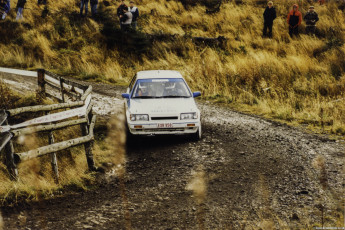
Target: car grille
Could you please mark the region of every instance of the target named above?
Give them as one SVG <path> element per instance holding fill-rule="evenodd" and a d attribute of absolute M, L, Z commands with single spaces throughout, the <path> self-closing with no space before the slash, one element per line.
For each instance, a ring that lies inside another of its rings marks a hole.
<path fill-rule="evenodd" d="M 182 132 L 186 129 L 184 128 L 160 128 L 158 129 L 136 129 L 136 131 L 152 132 L 168 132 L 166 131 L 171 132 L 180 131 Z"/>
<path fill-rule="evenodd" d="M 151 117 L 151 120 L 177 120 L 178 118 L 178 116 L 171 116 L 167 117 Z"/>

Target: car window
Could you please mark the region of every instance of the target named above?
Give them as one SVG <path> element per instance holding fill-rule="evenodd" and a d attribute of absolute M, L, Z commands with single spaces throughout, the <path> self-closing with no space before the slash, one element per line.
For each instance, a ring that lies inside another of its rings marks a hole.
<path fill-rule="evenodd" d="M 172 98 L 191 97 L 191 93 L 184 80 L 180 78 L 174 79 L 146 79 L 138 80 L 135 85 L 133 91 L 132 98 Z"/>

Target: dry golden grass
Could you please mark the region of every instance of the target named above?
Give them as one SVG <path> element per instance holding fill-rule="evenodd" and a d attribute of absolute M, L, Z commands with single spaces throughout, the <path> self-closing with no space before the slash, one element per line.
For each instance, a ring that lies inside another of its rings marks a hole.
<path fill-rule="evenodd" d="M 86 189 L 85 182 L 94 180 L 92 174 L 86 172 L 88 171 L 85 154 L 82 148 L 78 147 L 79 148 L 74 148 L 70 151 L 62 151 L 57 153 L 59 170 L 59 184 L 55 184 L 50 162 L 50 157 L 49 155 L 23 162 L 18 165 L 19 176 L 19 180 L 16 182 L 11 181 L 7 172 L 6 167 L 3 163 L 0 163 L 0 178 L 1 182 L 0 193 L 0 200 L 2 204 L 11 203 L 18 201 L 29 200 L 36 200 L 52 196 L 59 190 L 65 187 L 69 187 L 73 189 Z M 48 144 L 48 137 L 44 135 L 37 136 L 35 135 L 29 135 L 24 137 L 20 137 L 18 142 L 14 142 L 15 148 L 15 152 L 19 152 L 43 146 Z M 70 129 L 69 135 L 66 135 L 62 132 L 55 132 L 55 136 L 59 136 L 59 140 L 66 140 L 71 138 L 70 136 L 76 137 L 77 130 Z"/>
<path fill-rule="evenodd" d="M 98 153 L 96 160 L 100 164 L 109 164 L 110 168 L 108 169 L 114 170 L 115 175 L 123 177 L 125 173 L 126 155 L 125 147 L 126 141 L 125 120 L 124 114 L 121 114 L 115 117 L 114 117 L 106 124 L 108 132 L 107 136 L 104 142 L 99 142 L 95 147 L 95 152 Z"/>

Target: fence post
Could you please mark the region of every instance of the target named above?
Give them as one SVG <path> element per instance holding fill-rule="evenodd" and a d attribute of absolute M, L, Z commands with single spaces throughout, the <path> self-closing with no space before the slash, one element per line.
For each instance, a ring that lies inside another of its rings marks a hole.
<path fill-rule="evenodd" d="M 5 146 L 6 159 L 6 163 L 7 169 L 9 173 L 11 180 L 18 180 L 18 171 L 17 166 L 14 159 L 14 149 L 12 141 L 10 140 Z M 5 123 L 5 125 L 8 125 L 8 121 L 6 118 Z"/>
<path fill-rule="evenodd" d="M 57 185 L 59 182 L 59 175 L 57 159 L 56 154 L 54 151 L 52 154 L 51 152 L 51 164 L 53 172 L 54 180 Z M 53 144 L 54 142 L 54 136 L 52 131 L 49 131 L 48 136 L 49 145 Z M 49 112 L 45 113 L 48 114 L 49 114 Z"/>
<path fill-rule="evenodd" d="M 90 171 L 96 171 L 96 169 L 93 157 L 92 148 L 93 142 L 91 141 L 84 144 L 85 151 L 88 167 Z M 92 109 L 87 116 L 87 118 L 88 122 L 85 124 L 81 124 L 81 131 L 83 136 L 85 136 L 89 134 L 89 129 L 90 125 L 89 124 L 91 120 L 92 116 Z"/>
<path fill-rule="evenodd" d="M 39 87 L 37 96 L 39 100 L 44 99 L 46 98 L 45 83 L 45 70 L 43 69 L 39 69 L 37 70 L 38 82 L 38 87 Z"/>
<path fill-rule="evenodd" d="M 63 104 L 65 102 L 64 91 L 64 85 L 63 87 L 64 79 L 61 77 L 59 77 L 60 83 L 60 87 L 62 99 Z"/>
<path fill-rule="evenodd" d="M 92 146 L 93 142 L 88 142 L 84 144 L 85 151 L 88 167 L 90 171 L 96 171 L 97 168 L 95 167 L 94 158 L 93 160 Z M 85 124 L 81 124 L 80 126 L 82 134 L 82 136 L 85 136 L 89 134 L 89 126 L 92 116 L 92 108 L 89 113 L 90 114 L 86 114 L 87 123 Z M 83 94 L 84 96 L 86 91 L 85 89 L 82 96 L 81 94 L 79 97 L 79 100 L 82 100 Z"/>

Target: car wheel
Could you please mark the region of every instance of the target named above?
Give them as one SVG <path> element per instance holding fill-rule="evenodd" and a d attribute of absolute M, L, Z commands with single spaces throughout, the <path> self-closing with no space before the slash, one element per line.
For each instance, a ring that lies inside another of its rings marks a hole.
<path fill-rule="evenodd" d="M 127 123 L 126 125 L 126 137 L 127 143 L 130 143 L 133 139 L 133 135 L 129 130 Z"/>
<path fill-rule="evenodd" d="M 202 137 L 202 129 L 200 125 L 196 133 L 193 134 L 193 140 L 196 141 L 200 140 Z"/>
<path fill-rule="evenodd" d="M 134 136 L 130 131 L 128 126 L 127 119 L 125 119 L 125 123 L 124 126 L 125 124 L 126 139 L 126 143 L 129 144 L 133 141 L 134 137 Z"/>

